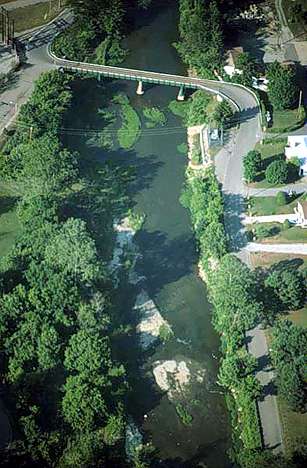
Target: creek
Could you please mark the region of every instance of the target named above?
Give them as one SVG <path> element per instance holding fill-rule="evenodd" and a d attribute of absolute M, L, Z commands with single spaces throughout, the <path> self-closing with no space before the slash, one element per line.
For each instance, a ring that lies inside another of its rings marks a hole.
<path fill-rule="evenodd" d="M 136 82 L 105 79 L 101 85 L 94 78 L 77 83 L 78 92 L 69 115 L 69 126 L 76 128 L 98 128 L 100 123 L 98 109 L 103 106 L 103 93 L 111 96 L 120 91 L 128 95 L 131 103 L 141 117 L 144 131 L 133 149 L 126 151 L 116 148 L 109 154 L 97 146 L 90 145 L 86 136 L 68 136 L 68 144 L 79 151 L 81 155 L 103 161 L 111 156 L 115 164 L 132 165 L 135 169 L 135 179 L 129 188 L 136 210 L 146 214 L 146 220 L 141 231 L 136 234 L 135 239 L 139 255 L 136 265 L 136 272 L 145 278 L 140 284 L 123 288 L 119 305 L 122 314 L 132 317 L 135 300 L 141 289 L 145 290 L 173 331 L 174 337 L 164 344 L 158 342 L 144 353 L 128 339 L 122 343 L 120 359 L 124 360 L 130 376 L 131 391 L 128 403 L 129 412 L 139 427 L 158 450 L 159 457 L 163 460 L 159 466 L 172 467 L 194 467 L 223 468 L 231 466 L 226 453 L 230 443 L 230 425 L 223 395 L 216 383 L 219 353 L 219 339 L 211 325 L 211 307 L 207 298 L 205 284 L 197 277 L 197 253 L 188 213 L 180 204 L 179 199 L 183 187 L 187 158 L 178 152 L 177 146 L 187 140 L 186 130 L 182 125 L 181 120 L 168 112 L 167 107 L 170 101 L 176 98 L 179 89 L 165 86 L 144 85 L 144 96 L 136 96 Z M 131 27 L 132 31 L 123 42 L 130 52 L 122 66 L 178 74 L 186 74 L 186 70 L 172 44 L 178 39 L 178 21 L 177 2 L 163 2 L 164 6 L 140 14 Z M 192 377 L 186 391 L 171 397 L 156 386 L 152 369 L 162 362 L 176 360 Z M 145 127 L 142 110 L 145 106 L 157 106 L 166 112 L 167 126 L 149 130 Z M 191 424 L 183 424 L 176 411 L 178 402 L 185 407 L 193 419 Z"/>

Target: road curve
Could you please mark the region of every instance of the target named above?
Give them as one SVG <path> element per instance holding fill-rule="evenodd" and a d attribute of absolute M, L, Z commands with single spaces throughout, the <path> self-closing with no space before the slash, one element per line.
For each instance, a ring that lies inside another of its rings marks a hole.
<path fill-rule="evenodd" d="M 245 249 L 246 243 L 243 227 L 241 221 L 244 210 L 244 189 L 242 169 L 242 160 L 247 151 L 253 149 L 256 143 L 261 137 L 261 129 L 258 103 L 255 94 L 246 88 L 234 84 L 217 81 L 170 75 L 166 73 L 156 73 L 139 70 L 131 70 L 115 67 L 107 67 L 91 64 L 75 62 L 76 69 L 87 70 L 98 73 L 103 70 L 108 73 L 113 70 L 117 74 L 121 69 L 123 74 L 133 72 L 140 78 L 149 76 L 153 79 L 157 75 L 165 79 L 180 83 L 183 81 L 187 86 L 205 90 L 215 94 L 219 94 L 233 103 L 237 108 L 240 115 L 240 125 L 238 129 L 226 143 L 224 147 L 215 158 L 216 173 L 222 185 L 225 204 L 225 224 L 230 240 L 231 249 L 238 252 L 243 259 L 248 262 L 249 254 Z M 55 68 L 69 66 L 61 58 L 51 57 L 48 53 L 46 47 L 56 35 L 71 22 L 71 15 L 67 12 L 53 23 L 44 27 L 41 33 L 35 33 L 35 37 L 28 45 L 28 66 L 21 73 L 19 87 L 27 86 L 27 93 L 31 91 L 34 82 L 41 72 Z M 260 416 L 263 430 L 265 447 L 272 448 L 282 446 L 279 418 L 275 396 L 270 399 L 266 399 L 266 403 L 263 409 L 259 406 Z M 265 338 L 264 332 L 258 327 L 253 334 L 252 342 L 259 352 L 260 346 Z M 13 99 L 19 89 L 17 85 L 7 99 Z M 262 347 L 262 354 L 266 354 L 266 349 Z M 273 429 L 270 421 L 274 422 Z"/>

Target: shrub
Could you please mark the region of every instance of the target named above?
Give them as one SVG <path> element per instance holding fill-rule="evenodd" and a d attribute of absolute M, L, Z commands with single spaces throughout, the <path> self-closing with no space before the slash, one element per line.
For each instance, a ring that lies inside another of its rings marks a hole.
<path fill-rule="evenodd" d="M 285 160 L 280 160 L 278 161 L 273 161 L 266 169 L 265 174 L 266 181 L 272 184 L 282 184 L 286 182 L 288 178 L 288 166 Z"/>
<path fill-rule="evenodd" d="M 281 191 L 277 193 L 276 198 L 276 202 L 278 206 L 282 206 L 286 204 L 287 202 L 287 194 L 285 192 Z"/>
<path fill-rule="evenodd" d="M 271 230 L 269 227 L 262 225 L 258 225 L 255 227 L 255 231 L 257 239 L 261 239 L 263 238 L 270 237 L 272 234 Z"/>
<path fill-rule="evenodd" d="M 255 180 L 257 174 L 261 169 L 261 156 L 260 152 L 253 150 L 248 152 L 244 158 L 243 163 L 244 173 L 244 177 L 247 182 L 251 182 Z"/>
<path fill-rule="evenodd" d="M 290 229 L 291 225 L 290 221 L 288 219 L 284 221 L 283 224 L 283 230 L 287 230 Z"/>
<path fill-rule="evenodd" d="M 202 156 L 201 149 L 198 147 L 194 148 L 193 147 L 191 158 L 192 163 L 196 165 L 198 165 L 202 163 Z"/>

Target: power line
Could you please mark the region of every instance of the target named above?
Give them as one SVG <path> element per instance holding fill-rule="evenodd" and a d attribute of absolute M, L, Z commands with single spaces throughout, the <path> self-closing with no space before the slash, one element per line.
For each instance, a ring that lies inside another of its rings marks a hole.
<path fill-rule="evenodd" d="M 68 134 L 82 136 L 92 136 L 92 137 L 106 134 L 112 136 L 117 136 L 119 130 L 122 134 L 127 135 L 132 135 L 136 133 L 129 130 L 122 129 L 118 129 L 118 130 L 105 128 L 103 129 L 88 129 L 84 128 L 62 127 L 57 128 L 57 133 L 64 134 Z M 168 126 L 168 127 L 145 129 L 140 129 L 143 136 L 154 136 L 161 135 L 159 136 L 174 134 L 186 133 L 186 129 L 182 127 L 172 127 Z M 16 124 L 17 127 L 28 129 L 35 126 L 19 121 L 17 121 Z M 48 131 L 46 127 L 41 125 L 37 125 L 35 127 L 43 130 Z"/>

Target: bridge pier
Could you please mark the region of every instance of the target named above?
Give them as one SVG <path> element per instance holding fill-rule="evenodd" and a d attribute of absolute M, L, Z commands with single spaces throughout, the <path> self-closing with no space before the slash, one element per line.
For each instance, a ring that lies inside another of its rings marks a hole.
<path fill-rule="evenodd" d="M 140 79 L 140 81 L 138 81 L 138 86 L 136 92 L 137 95 L 143 95 L 144 93 L 143 87 L 143 83 Z"/>
<path fill-rule="evenodd" d="M 180 89 L 177 96 L 177 100 L 180 101 L 184 101 L 185 97 L 184 92 L 184 88 L 183 84 L 180 88 Z"/>

